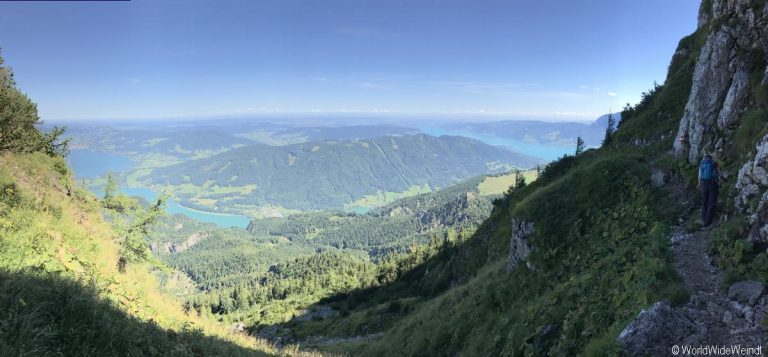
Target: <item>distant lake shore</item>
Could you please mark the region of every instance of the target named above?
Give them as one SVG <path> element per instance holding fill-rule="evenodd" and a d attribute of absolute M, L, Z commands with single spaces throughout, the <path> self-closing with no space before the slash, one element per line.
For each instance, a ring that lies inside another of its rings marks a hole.
<path fill-rule="evenodd" d="M 136 162 L 120 155 L 90 150 L 71 150 L 68 161 L 77 179 L 84 178 L 90 179 L 99 177 L 111 172 L 127 171 L 135 167 Z M 246 228 L 252 220 L 246 216 L 204 211 L 183 206 L 174 200 L 170 199 L 165 202 L 165 210 L 170 214 L 182 214 L 200 222 L 213 223 L 222 228 L 238 227 Z M 160 196 L 149 188 L 141 187 L 121 188 L 121 192 L 129 196 L 136 196 L 152 202 Z M 98 196 L 104 193 L 97 190 L 90 191 Z"/>

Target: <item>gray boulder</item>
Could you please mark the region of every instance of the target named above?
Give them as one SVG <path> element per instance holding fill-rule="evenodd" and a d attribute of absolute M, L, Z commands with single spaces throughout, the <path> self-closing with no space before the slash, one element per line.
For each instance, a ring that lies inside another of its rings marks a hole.
<path fill-rule="evenodd" d="M 618 338 L 618 342 L 623 346 L 628 356 L 655 356 L 668 355 L 672 346 L 686 340 L 686 336 L 691 336 L 701 333 L 700 328 L 689 318 L 672 308 L 669 302 L 662 301 L 656 303 L 649 308 L 640 312 L 635 320 L 628 325 L 621 333 Z"/>
<path fill-rule="evenodd" d="M 747 304 L 753 307 L 763 295 L 766 287 L 762 283 L 753 281 L 743 281 L 733 284 L 729 289 L 728 294 L 728 298 L 739 302 L 743 304 Z"/>
<path fill-rule="evenodd" d="M 669 175 L 664 171 L 658 168 L 652 168 L 651 171 L 651 183 L 653 187 L 661 187 L 665 185 L 669 180 Z"/>

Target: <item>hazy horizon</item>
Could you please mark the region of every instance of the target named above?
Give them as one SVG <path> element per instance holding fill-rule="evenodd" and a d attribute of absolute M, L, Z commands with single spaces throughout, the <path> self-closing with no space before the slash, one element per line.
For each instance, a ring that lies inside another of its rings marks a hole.
<path fill-rule="evenodd" d="M 296 1 L 156 2 L 138 0 L 129 2 L 0 2 L 0 41 L 3 57 L 13 66 L 18 84 L 37 101 L 43 120 L 146 120 L 244 117 L 347 116 L 424 118 L 433 117 L 479 122 L 503 120 L 589 121 L 638 100 L 642 92 L 663 81 L 669 60 L 680 38 L 696 30 L 697 0 L 674 1 L 618 2 L 605 0 L 577 3 L 563 1 L 542 3 L 495 1 L 469 2 L 460 1 L 430 2 L 377 1 L 361 3 L 344 0 L 308 4 Z"/>

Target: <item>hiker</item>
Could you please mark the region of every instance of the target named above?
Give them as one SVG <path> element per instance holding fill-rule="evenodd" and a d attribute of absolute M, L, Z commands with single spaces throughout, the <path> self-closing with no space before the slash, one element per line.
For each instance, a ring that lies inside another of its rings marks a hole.
<path fill-rule="evenodd" d="M 719 180 L 720 174 L 718 165 L 713 159 L 711 155 L 707 154 L 701 162 L 699 168 L 698 187 L 701 191 L 702 195 L 702 205 L 701 218 L 704 226 L 709 226 L 712 222 L 716 206 L 719 187 Z"/>

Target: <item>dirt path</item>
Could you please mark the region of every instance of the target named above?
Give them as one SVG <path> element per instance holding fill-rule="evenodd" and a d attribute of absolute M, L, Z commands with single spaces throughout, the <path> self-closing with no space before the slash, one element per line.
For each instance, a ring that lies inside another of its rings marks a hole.
<path fill-rule="evenodd" d="M 768 348 L 768 332 L 762 322 L 768 311 L 768 302 L 765 296 L 754 301 L 747 301 L 744 297 L 748 292 L 760 298 L 759 293 L 755 293 L 754 284 L 742 283 L 730 289 L 730 294 L 723 289 L 723 274 L 715 265 L 708 251 L 711 233 L 707 230 L 690 233 L 677 229 L 670 237 L 675 259 L 675 268 L 683 279 L 691 295 L 689 302 L 676 310 L 696 324 L 698 332 L 692 336 L 688 336 L 691 342 L 725 345 L 740 344 L 744 346 L 753 346 L 762 345 Z"/>
<path fill-rule="evenodd" d="M 719 293 L 719 288 L 723 283 L 722 273 L 714 264 L 708 253 L 709 239 L 709 233 L 704 231 L 687 234 L 680 229 L 676 229 L 671 236 L 670 239 L 675 258 L 675 268 L 684 280 L 686 285 L 691 292 L 702 292 L 715 294 Z"/>

